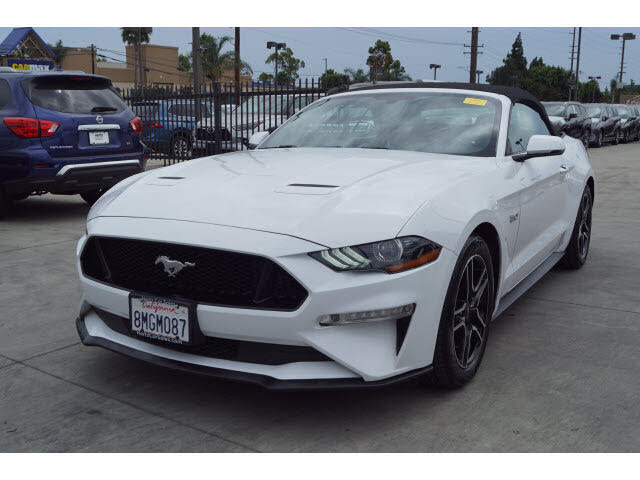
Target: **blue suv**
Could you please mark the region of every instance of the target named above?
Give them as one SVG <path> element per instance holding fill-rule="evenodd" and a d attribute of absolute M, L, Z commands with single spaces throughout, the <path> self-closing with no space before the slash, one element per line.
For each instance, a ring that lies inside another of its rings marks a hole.
<path fill-rule="evenodd" d="M 13 200 L 23 199 L 33 194 L 51 193 L 56 194 L 80 194 L 84 200 L 91 204 L 97 200 L 103 192 L 124 178 L 143 171 L 146 163 L 146 147 L 141 141 L 142 123 L 117 93 L 108 78 L 71 72 L 22 72 L 0 66 L 0 214 L 6 211 Z"/>

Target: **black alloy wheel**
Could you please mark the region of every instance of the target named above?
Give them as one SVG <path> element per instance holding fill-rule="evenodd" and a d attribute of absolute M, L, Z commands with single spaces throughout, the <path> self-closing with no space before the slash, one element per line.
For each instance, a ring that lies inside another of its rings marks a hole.
<path fill-rule="evenodd" d="M 490 251 L 486 242 L 481 236 L 472 235 L 465 244 L 454 269 L 443 308 L 438 333 L 434 355 L 432 379 L 439 386 L 449 388 L 459 387 L 467 383 L 474 377 L 480 364 L 486 348 L 494 307 L 494 274 Z"/>
<path fill-rule="evenodd" d="M 571 239 L 561 262 L 565 268 L 574 269 L 579 269 L 586 263 L 590 245 L 592 221 L 593 195 L 589 186 L 585 186 L 576 217 Z"/>

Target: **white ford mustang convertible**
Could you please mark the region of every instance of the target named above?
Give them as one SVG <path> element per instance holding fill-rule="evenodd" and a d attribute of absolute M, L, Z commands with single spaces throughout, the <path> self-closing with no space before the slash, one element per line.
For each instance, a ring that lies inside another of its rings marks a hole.
<path fill-rule="evenodd" d="M 595 176 L 581 141 L 555 136 L 544 109 L 534 97 L 520 89 L 482 85 L 409 82 L 400 84 L 363 84 L 318 100 L 297 113 L 273 133 L 258 133 L 255 150 L 212 156 L 138 174 L 119 183 L 98 200 L 89 213 L 86 232 L 76 249 L 83 296 L 77 327 L 84 345 L 97 345 L 153 364 L 281 389 L 330 388 L 384 385 L 421 376 L 448 388 L 464 385 L 476 374 L 487 344 L 491 322 L 556 263 L 575 270 L 585 263 L 589 248 Z"/>

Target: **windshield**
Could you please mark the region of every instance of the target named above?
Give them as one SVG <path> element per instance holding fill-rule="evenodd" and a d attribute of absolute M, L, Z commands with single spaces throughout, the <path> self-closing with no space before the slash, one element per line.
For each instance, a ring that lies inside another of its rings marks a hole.
<path fill-rule="evenodd" d="M 546 111 L 548 116 L 552 116 L 563 117 L 565 116 L 565 105 L 563 104 L 544 104 L 544 107 Z"/>
<path fill-rule="evenodd" d="M 331 97 L 310 106 L 296 115 L 268 138 L 260 148 L 297 147 L 333 147 L 387 149 L 476 156 L 495 156 L 501 104 L 496 98 L 454 93 L 392 91 Z"/>
<path fill-rule="evenodd" d="M 627 107 L 616 107 L 616 111 L 619 116 L 623 119 L 626 119 L 628 116 L 628 112 L 626 108 Z"/>
<path fill-rule="evenodd" d="M 256 114 L 277 115 L 286 115 L 287 97 L 272 95 L 268 96 L 255 96 L 250 98 L 244 103 L 237 108 L 237 116 Z"/>
<path fill-rule="evenodd" d="M 586 107 L 587 115 L 590 117 L 595 118 L 599 118 L 601 115 L 601 108 L 596 106 L 592 106 L 590 107 Z"/>

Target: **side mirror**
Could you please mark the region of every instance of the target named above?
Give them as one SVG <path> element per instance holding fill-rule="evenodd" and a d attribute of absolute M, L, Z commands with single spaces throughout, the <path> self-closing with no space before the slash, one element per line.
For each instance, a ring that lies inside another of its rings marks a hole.
<path fill-rule="evenodd" d="M 568 119 L 578 118 L 576 117 L 578 116 L 577 113 L 570 113 L 568 117 Z"/>
<path fill-rule="evenodd" d="M 608 117 L 605 115 L 604 115 L 600 117 L 602 121 L 604 121 L 608 120 Z"/>
<path fill-rule="evenodd" d="M 566 147 L 564 142 L 560 137 L 549 135 L 533 135 L 529 140 L 526 152 L 517 153 L 512 155 L 512 159 L 518 162 L 522 162 L 530 158 L 552 156 L 563 154 Z"/>
<path fill-rule="evenodd" d="M 253 134 L 249 137 L 248 144 L 249 149 L 254 149 L 261 143 L 269 136 L 270 132 L 266 131 L 260 131 Z"/>

